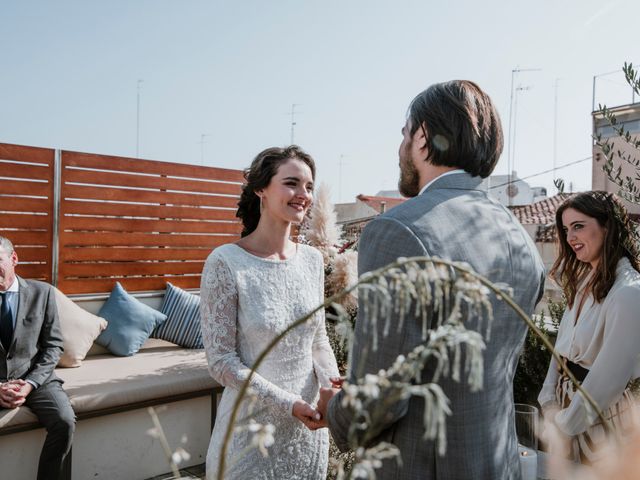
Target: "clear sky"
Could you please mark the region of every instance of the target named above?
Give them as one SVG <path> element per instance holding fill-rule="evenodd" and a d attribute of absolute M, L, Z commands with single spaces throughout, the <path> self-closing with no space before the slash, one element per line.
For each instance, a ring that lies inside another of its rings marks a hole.
<path fill-rule="evenodd" d="M 398 173 L 397 150 L 409 101 L 432 83 L 458 78 L 474 80 L 492 96 L 502 116 L 506 139 L 513 68 L 541 68 L 515 76 L 516 99 L 514 168 L 522 178 L 553 167 L 555 84 L 557 78 L 557 165 L 561 165 L 591 156 L 591 111 L 593 75 L 619 70 L 625 61 L 640 62 L 637 34 L 640 4 L 637 0 L 442 1 L 414 0 L 286 1 L 268 0 L 114 0 L 106 1 L 66 0 L 20 1 L 0 0 L 0 142 L 32 145 L 125 156 L 136 156 L 136 92 L 140 78 L 140 158 L 200 164 L 203 151 L 206 165 L 241 169 L 265 146 L 289 144 L 291 104 L 298 104 L 294 140 L 317 159 L 320 180 L 330 184 L 334 200 L 350 201 L 357 193 L 374 194 L 379 190 L 396 188 Z M 631 94 L 620 73 L 597 78 L 597 101 L 615 104 L 631 103 Z M 576 191 L 591 188 L 591 165 L 589 161 L 557 171 Z M 552 186 L 551 174 L 528 179 L 532 185 Z M 507 173 L 506 141 L 505 151 L 495 173 Z"/>

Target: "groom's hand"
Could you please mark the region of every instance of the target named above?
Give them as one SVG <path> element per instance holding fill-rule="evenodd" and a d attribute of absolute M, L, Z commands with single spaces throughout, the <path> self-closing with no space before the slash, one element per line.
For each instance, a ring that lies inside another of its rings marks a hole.
<path fill-rule="evenodd" d="M 324 426 L 321 421 L 322 417 L 320 413 L 305 401 L 300 399 L 294 403 L 293 408 L 292 415 L 298 419 L 311 430 L 315 430 Z"/>
<path fill-rule="evenodd" d="M 320 397 L 317 405 L 317 409 L 320 413 L 322 417 L 321 421 L 322 427 L 327 427 L 328 425 L 326 420 L 326 416 L 328 405 L 331 399 L 339 392 L 339 388 L 320 388 Z"/>
<path fill-rule="evenodd" d="M 337 389 L 343 388 L 342 387 L 342 386 L 345 380 L 345 377 L 331 377 L 330 379 L 332 388 Z"/>

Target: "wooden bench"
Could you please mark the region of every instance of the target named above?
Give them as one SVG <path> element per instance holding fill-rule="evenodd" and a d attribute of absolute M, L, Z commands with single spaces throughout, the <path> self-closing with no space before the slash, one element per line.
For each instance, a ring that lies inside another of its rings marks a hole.
<path fill-rule="evenodd" d="M 216 414 L 217 398 L 223 389 L 209 376 L 204 351 L 182 348 L 162 340 L 150 339 L 136 355 L 129 357 L 115 357 L 95 345 L 79 368 L 56 368 L 56 374 L 62 379 L 77 416 L 76 432 L 71 457 L 66 466 L 66 478 L 76 480 L 96 479 L 123 480 L 145 479 L 168 471 L 169 467 L 158 439 L 147 433 L 153 426 L 147 407 L 156 407 L 171 448 L 183 447 L 192 457 L 183 467 L 204 463 L 212 427 Z M 14 410 L 0 410 L 0 463 L 4 474 L 13 480 L 35 479 L 38 460 L 45 432 L 31 411 L 24 406 Z"/>

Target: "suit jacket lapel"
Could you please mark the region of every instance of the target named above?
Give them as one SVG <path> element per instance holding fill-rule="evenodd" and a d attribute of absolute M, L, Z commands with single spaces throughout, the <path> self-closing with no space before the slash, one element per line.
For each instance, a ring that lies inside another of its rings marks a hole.
<path fill-rule="evenodd" d="M 13 339 L 10 350 L 12 349 L 17 339 L 23 332 L 24 322 L 31 299 L 31 292 L 28 284 L 22 278 L 18 277 L 19 287 L 19 299 L 17 312 L 14 314 L 16 319 L 13 337 Z"/>
<path fill-rule="evenodd" d="M 0 352 L 4 352 L 5 356 L 7 352 L 8 351 L 6 351 L 2 342 L 0 342 Z M 15 333 L 15 329 L 14 328 L 14 333 Z M 14 336 L 13 338 L 15 338 L 15 335 Z M 8 300 L 3 300 L 6 301 Z M 12 341 L 13 343 L 13 340 Z"/>

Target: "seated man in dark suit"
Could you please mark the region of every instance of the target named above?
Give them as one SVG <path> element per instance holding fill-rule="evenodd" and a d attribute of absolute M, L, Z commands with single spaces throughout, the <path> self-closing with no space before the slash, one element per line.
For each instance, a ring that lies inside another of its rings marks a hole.
<path fill-rule="evenodd" d="M 65 457 L 70 450 L 75 424 L 75 416 L 68 397 L 62 387 L 62 381 L 55 375 L 54 370 L 63 349 L 63 345 L 53 288 L 42 282 L 22 279 L 15 274 L 18 257 L 11 242 L 6 238 L 0 235 L 0 408 L 12 409 L 24 405 L 31 409 L 47 431 L 38 466 L 38 480 L 50 480 L 59 478 Z"/>

